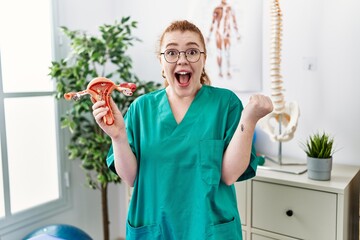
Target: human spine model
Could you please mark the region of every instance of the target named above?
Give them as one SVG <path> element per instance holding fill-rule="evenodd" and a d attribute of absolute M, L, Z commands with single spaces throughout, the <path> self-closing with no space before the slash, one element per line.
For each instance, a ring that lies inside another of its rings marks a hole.
<path fill-rule="evenodd" d="M 281 55 L 282 33 L 282 13 L 279 4 L 279 0 L 271 0 L 271 38 L 270 61 L 271 98 L 274 106 L 273 112 L 267 115 L 263 120 L 262 126 L 265 132 L 267 132 L 272 140 L 282 142 L 291 140 L 293 137 L 297 127 L 298 120 L 300 113 L 298 105 L 296 102 L 285 102 L 283 92 L 282 84 L 283 82 L 281 74 Z M 272 119 L 278 124 L 277 128 L 271 125 Z"/>
<path fill-rule="evenodd" d="M 271 93 L 271 97 L 273 101 L 274 107 L 274 113 L 280 114 L 284 110 L 285 106 L 284 96 L 282 92 L 282 77 L 280 73 L 281 54 L 282 26 L 282 13 L 277 0 L 272 2 L 271 13 L 271 38 L 270 61 L 270 67 Z"/>

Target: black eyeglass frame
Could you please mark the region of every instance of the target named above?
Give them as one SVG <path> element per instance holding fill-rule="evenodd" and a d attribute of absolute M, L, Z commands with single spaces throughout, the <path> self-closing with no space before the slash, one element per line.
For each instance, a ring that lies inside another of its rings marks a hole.
<path fill-rule="evenodd" d="M 190 48 L 184 51 L 180 51 L 176 49 L 168 49 L 163 52 L 160 53 L 160 55 L 164 55 L 164 60 L 165 58 L 166 62 L 171 63 L 176 63 L 180 58 L 180 54 L 183 53 L 184 53 L 186 60 L 191 63 L 195 63 L 199 61 L 201 56 L 201 54 L 205 54 L 205 52 L 204 51 L 200 51 L 200 49 L 196 48 Z M 188 60 L 188 55 L 185 53 L 189 51 L 190 50 L 197 50 L 199 53 L 199 57 L 196 61 L 192 61 Z M 171 62 L 167 60 L 165 53 L 168 51 L 173 51 L 178 52 L 176 61 Z"/>

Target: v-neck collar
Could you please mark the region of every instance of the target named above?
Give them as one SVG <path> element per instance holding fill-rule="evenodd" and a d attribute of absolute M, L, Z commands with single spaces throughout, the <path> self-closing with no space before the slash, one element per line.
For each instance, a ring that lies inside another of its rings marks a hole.
<path fill-rule="evenodd" d="M 195 106 L 197 101 L 198 103 L 198 100 L 197 100 L 202 93 L 203 91 L 203 85 L 198 91 L 193 99 L 190 104 L 188 108 L 183 117 L 179 123 L 176 121 L 175 116 L 170 104 L 169 97 L 165 91 L 166 98 L 168 107 L 171 113 L 173 119 L 177 126 L 181 125 L 187 118 L 189 118 L 191 119 L 192 108 L 194 108 L 194 104 Z M 190 117 L 187 116 L 190 115 Z"/>
<path fill-rule="evenodd" d="M 162 100 L 160 106 L 160 116 L 159 116 L 164 128 L 171 132 L 178 132 L 174 130 L 176 130 L 180 129 L 190 124 L 193 124 L 193 121 L 199 113 L 198 109 L 202 109 L 200 105 L 204 102 L 199 100 L 201 96 L 205 90 L 205 86 L 202 86 L 197 93 L 186 112 L 182 120 L 178 123 L 177 122 L 172 111 L 168 97 L 165 89 L 164 88 L 163 93 Z"/>

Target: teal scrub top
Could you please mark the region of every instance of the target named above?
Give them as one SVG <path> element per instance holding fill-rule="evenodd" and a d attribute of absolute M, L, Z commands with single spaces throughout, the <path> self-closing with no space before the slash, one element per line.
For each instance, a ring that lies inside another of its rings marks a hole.
<path fill-rule="evenodd" d="M 129 142 L 138 162 L 138 171 L 129 208 L 126 230 L 126 240 L 133 240 L 194 240 L 212 240 L 242 240 L 241 224 L 237 206 L 235 189 L 233 185 L 228 186 L 221 181 L 221 171 L 223 154 L 231 139 L 238 125 L 243 107 L 241 102 L 235 94 L 229 90 L 203 85 L 197 94 L 182 121 L 178 125 L 172 113 L 165 89 L 143 95 L 135 100 L 130 106 L 125 116 L 125 121 Z M 255 176 L 257 161 L 253 147 L 249 167 L 237 181 L 244 180 Z M 108 166 L 114 171 L 114 159 L 111 147 L 107 160 Z"/>

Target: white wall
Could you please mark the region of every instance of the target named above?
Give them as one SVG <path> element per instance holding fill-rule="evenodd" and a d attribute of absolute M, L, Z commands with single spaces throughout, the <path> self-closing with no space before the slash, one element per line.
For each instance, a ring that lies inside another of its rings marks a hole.
<path fill-rule="evenodd" d="M 280 4 L 284 14 L 283 31 L 282 72 L 285 89 L 285 100 L 290 101 L 297 101 L 300 107 L 301 114 L 297 131 L 293 140 L 282 145 L 284 156 L 304 159 L 304 154 L 299 146 L 299 142 L 304 140 L 309 134 L 319 130 L 324 130 L 335 135 L 336 146 L 340 149 L 333 158 L 336 163 L 359 165 L 360 145 L 360 96 L 359 92 L 360 84 L 360 16 L 358 12 L 360 0 L 282 0 Z M 96 32 L 98 26 L 104 23 L 112 23 L 123 16 L 130 16 L 139 23 L 136 33 L 143 41 L 129 51 L 133 59 L 135 72 L 142 79 L 162 82 L 160 67 L 155 55 L 156 44 L 161 31 L 172 20 L 183 18 L 192 19 L 194 14 L 201 14 L 200 1 L 137 0 L 129 1 L 105 0 L 60 0 L 58 7 L 59 24 L 67 26 L 71 29 L 78 29 Z M 4 240 L 18 239 L 32 229 L 48 223 L 66 223 L 73 224 L 81 228 L 97 239 L 102 239 L 100 193 L 84 187 L 85 178 L 77 162 L 72 162 L 70 167 L 72 176 L 71 199 L 72 205 L 70 210 L 39 223 L 34 224 L 14 233 L 0 237 Z M 111 240 L 125 235 L 125 209 L 124 184 L 112 186 L 109 191 L 111 223 Z M 264 12 L 259 12 L 259 17 L 264 17 L 263 34 L 263 93 L 270 94 L 268 73 L 269 27 L 269 0 L 256 0 L 264 2 Z M 277 143 L 274 143 L 258 128 L 256 145 L 258 150 L 271 155 L 277 155 Z M 303 69 L 303 57 L 317 58 L 317 71 L 308 71 Z M 237 93 L 245 104 L 249 98 L 249 93 Z"/>
<path fill-rule="evenodd" d="M 335 136 L 335 145 L 338 150 L 334 156 L 334 163 L 360 165 L 360 161 L 357 157 L 360 153 L 360 95 L 358 94 L 360 82 L 360 16 L 357 12 L 360 7 L 360 2 L 356 0 L 284 0 L 280 2 L 283 13 L 283 33 L 282 72 L 284 83 L 286 101 L 297 101 L 300 107 L 301 114 L 297 131 L 294 138 L 289 142 L 283 143 L 283 156 L 305 160 L 305 155 L 300 146 L 300 142 L 305 141 L 309 134 L 319 131 L 325 131 Z M 117 8 L 119 16 L 130 15 L 139 22 L 138 35 L 144 42 L 138 45 L 130 51 L 133 57 L 135 70 L 141 79 L 162 81 L 160 74 L 160 68 L 154 53 L 158 38 L 163 28 L 173 20 L 182 18 L 197 19 L 194 15 L 202 13 L 200 2 L 206 0 L 190 1 L 186 2 L 161 0 L 155 1 L 134 0 L 130 2 L 118 2 Z M 262 93 L 270 94 L 269 65 L 268 60 L 270 23 L 269 18 L 269 0 L 256 0 L 263 2 L 264 7 L 263 12 L 259 12 L 259 18 L 263 17 L 263 86 Z M 278 143 L 271 142 L 266 134 L 258 127 L 257 132 L 257 150 L 270 155 L 278 155 Z M 304 58 L 311 58 L 316 59 L 317 70 L 312 71 L 303 69 Z M 243 102 L 247 103 L 249 95 L 248 93 L 237 93 Z M 144 6 L 140 11 L 138 5 Z"/>
<path fill-rule="evenodd" d="M 348 0 L 344 1 L 336 0 L 294 0 L 290 1 L 280 1 L 284 16 L 283 27 L 282 73 L 285 87 L 285 97 L 289 102 L 294 100 L 299 103 L 301 114 L 297 131 L 294 139 L 283 145 L 284 156 L 288 156 L 305 159 L 305 156 L 298 143 L 304 141 L 308 135 L 319 130 L 324 130 L 335 135 L 335 144 L 339 150 L 334 156 L 334 161 L 338 163 L 360 165 L 360 160 L 358 156 L 360 152 L 360 129 L 359 125 L 360 117 L 360 98 L 359 93 L 360 81 L 360 16 L 357 12 L 360 7 L 360 2 L 356 0 Z M 268 30 L 264 29 L 264 92 L 269 93 L 268 62 Z M 270 143 L 267 137 L 260 130 L 257 144 L 258 148 L 267 153 L 276 153 L 277 143 Z M 317 69 L 313 71 L 303 70 L 303 57 L 317 58 Z M 268 11 L 268 2 L 264 7 L 265 19 L 264 27 L 269 26 Z"/>

